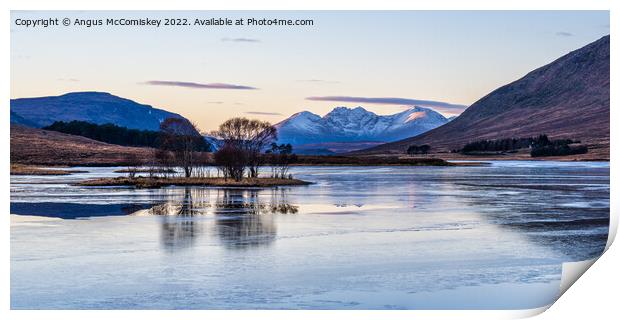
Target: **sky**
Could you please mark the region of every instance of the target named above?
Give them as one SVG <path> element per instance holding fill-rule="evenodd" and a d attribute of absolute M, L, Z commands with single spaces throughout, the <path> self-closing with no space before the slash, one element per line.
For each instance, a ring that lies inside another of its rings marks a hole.
<path fill-rule="evenodd" d="M 11 11 L 11 98 L 51 96 L 78 91 L 102 91 L 183 115 L 196 123 L 203 132 L 216 129 L 219 124 L 232 117 L 243 116 L 276 123 L 304 109 L 323 116 L 336 106 L 363 107 L 378 114 L 392 114 L 416 105 L 429 107 L 447 116 L 457 115 L 470 105 L 496 88 L 518 79 L 534 69 L 544 65 L 609 33 L 609 11 L 262 11 L 124 11 Z M 219 17 L 232 19 L 247 18 L 312 19 L 312 26 L 141 26 L 75 26 L 75 19 L 135 19 L 187 18 L 189 22 Z M 70 18 L 71 26 L 28 27 L 17 25 L 16 19 Z"/>

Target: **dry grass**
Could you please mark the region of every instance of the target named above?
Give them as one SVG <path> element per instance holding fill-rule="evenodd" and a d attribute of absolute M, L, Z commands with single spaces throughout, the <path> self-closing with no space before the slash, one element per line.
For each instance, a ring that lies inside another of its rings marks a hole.
<path fill-rule="evenodd" d="M 178 172 L 172 169 L 158 168 L 145 168 L 131 169 L 127 168 L 125 169 L 121 169 L 113 171 L 116 173 L 147 173 L 151 174 L 166 173 L 172 174 Z"/>
<path fill-rule="evenodd" d="M 459 153 L 443 152 L 430 153 L 428 156 L 433 157 L 437 157 L 447 160 L 445 161 L 456 160 L 479 161 L 508 160 L 515 160 L 538 161 L 546 160 L 555 161 L 609 161 L 609 148 L 601 148 L 597 146 L 593 146 L 586 154 L 581 154 L 561 156 L 531 157 L 529 149 L 522 149 L 517 152 L 512 153 L 508 153 L 469 155 Z"/>
<path fill-rule="evenodd" d="M 75 165 L 88 166 L 122 165 L 130 155 L 140 159 L 149 159 L 152 155 L 152 149 L 127 147 L 109 144 L 78 136 L 70 135 L 57 132 L 25 127 L 12 124 L 10 130 L 10 159 L 12 164 L 40 165 L 47 166 L 54 165 L 77 166 Z"/>
<path fill-rule="evenodd" d="M 10 169 L 10 174 L 13 175 L 69 175 L 73 173 L 79 173 L 84 171 L 73 170 L 57 169 L 49 169 L 32 166 L 17 164 L 11 164 Z"/>
<path fill-rule="evenodd" d="M 356 157 L 350 156 L 320 156 L 300 155 L 297 161 L 291 165 L 298 166 L 373 166 L 448 166 L 455 165 L 439 158 L 425 157 L 420 157 L 416 158 L 412 157 L 394 156 L 360 156 Z"/>
<path fill-rule="evenodd" d="M 196 177 L 186 178 L 182 177 L 162 178 L 136 177 L 132 178 L 126 177 L 117 177 L 115 178 L 103 178 L 83 181 L 76 184 L 80 186 L 134 186 L 140 188 L 155 188 L 167 186 L 204 186 L 227 187 L 267 187 L 284 186 L 307 185 L 311 182 L 294 179 L 258 178 L 245 178 L 240 181 L 235 181 L 231 179 L 217 178 L 204 178 Z"/>

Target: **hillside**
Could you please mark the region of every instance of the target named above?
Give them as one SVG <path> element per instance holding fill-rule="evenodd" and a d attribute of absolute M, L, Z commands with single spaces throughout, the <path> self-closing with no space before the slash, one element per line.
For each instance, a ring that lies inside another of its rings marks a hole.
<path fill-rule="evenodd" d="M 10 160 L 12 164 L 65 165 L 99 165 L 122 164 L 131 155 L 146 159 L 150 156 L 150 149 L 118 146 L 92 140 L 87 138 L 12 124 L 10 130 Z"/>
<path fill-rule="evenodd" d="M 568 138 L 581 141 L 588 145 L 590 157 L 609 158 L 610 106 L 610 37 L 606 36 L 590 44 L 529 73 L 522 78 L 490 93 L 473 104 L 458 117 L 442 126 L 415 137 L 410 138 L 360 151 L 359 154 L 371 154 L 404 153 L 408 146 L 413 145 L 429 144 L 434 152 L 447 152 L 453 149 L 458 149 L 468 142 L 484 139 L 494 139 L 518 137 L 529 137 L 544 133 L 553 138 Z"/>
<path fill-rule="evenodd" d="M 12 99 L 10 102 L 11 122 L 39 128 L 50 125 L 56 121 L 70 121 L 75 120 L 84 121 L 96 124 L 104 124 L 109 123 L 130 129 L 153 130 L 159 130 L 159 123 L 168 117 L 184 118 L 180 115 L 139 103 L 104 92 L 75 92 L 58 96 Z"/>

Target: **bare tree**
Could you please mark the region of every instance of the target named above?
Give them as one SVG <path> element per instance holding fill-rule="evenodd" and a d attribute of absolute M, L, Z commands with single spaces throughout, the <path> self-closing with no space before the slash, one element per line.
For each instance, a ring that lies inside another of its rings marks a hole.
<path fill-rule="evenodd" d="M 236 181 L 242 180 L 244 174 L 245 166 L 247 162 L 246 157 L 246 153 L 242 150 L 229 144 L 224 144 L 224 146 L 214 153 L 214 159 L 219 168 L 223 174 L 224 179 L 232 178 Z"/>
<path fill-rule="evenodd" d="M 268 122 L 257 120 L 250 120 L 246 118 L 233 118 L 228 120 L 219 126 L 219 130 L 212 134 L 222 140 L 224 144 L 224 148 L 228 148 L 227 153 L 233 153 L 232 148 L 238 157 L 243 152 L 244 167 L 248 167 L 248 177 L 255 178 L 259 176 L 259 167 L 263 164 L 264 160 L 262 153 L 277 137 L 277 130 Z"/>
<path fill-rule="evenodd" d="M 293 149 L 290 144 L 280 144 L 272 143 L 270 149 L 265 152 L 269 155 L 268 160 L 272 167 L 272 177 L 285 179 L 287 177 L 289 169 L 291 164 L 297 160 L 297 155 L 292 153 Z"/>
<path fill-rule="evenodd" d="M 126 162 L 127 168 L 127 173 L 129 178 L 134 178 L 139 168 L 143 163 L 141 159 L 134 153 L 128 153 L 125 157 L 124 161 Z"/>
<path fill-rule="evenodd" d="M 149 178 L 155 178 L 159 172 L 166 174 L 167 171 L 160 162 L 158 157 L 159 149 L 151 149 L 149 153 L 149 157 L 146 163 L 145 164 L 147 167 Z"/>
<path fill-rule="evenodd" d="M 196 164 L 196 152 L 203 151 L 208 151 L 209 147 L 204 139 L 200 134 L 193 123 L 186 119 L 180 118 L 168 118 L 160 124 L 160 149 L 164 152 L 160 153 L 162 157 L 172 156 L 172 161 L 169 159 L 164 159 L 164 162 L 169 163 L 171 162 L 183 169 L 185 177 L 191 177 L 193 169 Z"/>
<path fill-rule="evenodd" d="M 166 179 L 169 175 L 169 173 L 176 171 L 175 168 L 174 155 L 170 151 L 163 149 L 160 145 L 160 148 L 156 150 L 155 155 L 154 154 L 156 161 L 157 165 L 161 167 L 161 171 Z"/>

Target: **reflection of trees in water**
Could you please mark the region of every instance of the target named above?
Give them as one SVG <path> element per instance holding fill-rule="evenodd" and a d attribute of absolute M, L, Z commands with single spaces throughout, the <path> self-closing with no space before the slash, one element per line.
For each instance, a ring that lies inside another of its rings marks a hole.
<path fill-rule="evenodd" d="M 163 216 L 161 227 L 161 242 L 164 248 L 172 252 L 176 250 L 190 247 L 194 244 L 196 237 L 203 232 L 202 221 L 196 218 L 196 216 L 212 213 L 217 215 L 214 227 L 215 233 L 227 248 L 246 248 L 267 245 L 275 240 L 276 232 L 276 226 L 272 214 L 292 214 L 298 212 L 298 207 L 290 204 L 286 195 L 287 189 L 258 190 L 185 188 L 181 196 L 177 199 L 133 213 L 137 215 L 150 215 Z"/>
<path fill-rule="evenodd" d="M 214 213 L 222 214 L 233 213 L 256 214 L 276 213 L 285 214 L 293 214 L 298 212 L 298 207 L 290 204 L 287 199 L 286 195 L 287 189 L 274 189 L 270 190 L 270 196 L 269 201 L 262 200 L 259 194 L 259 190 L 253 190 L 219 189 L 216 197 L 216 201 L 213 205 Z"/>
<path fill-rule="evenodd" d="M 199 203 L 194 202 L 193 194 L 190 188 L 185 188 L 181 201 L 175 202 L 169 202 L 151 208 L 151 214 L 164 216 L 161 226 L 161 242 L 164 248 L 172 252 L 193 246 L 196 238 L 202 231 L 202 225 L 191 217 L 196 214 L 196 207 Z"/>
<path fill-rule="evenodd" d="M 192 247 L 196 238 L 202 231 L 202 227 L 201 223 L 197 222 L 190 218 L 190 219 L 182 217 L 174 217 L 166 216 L 161 225 L 161 243 L 164 248 L 171 252 L 186 248 Z"/>
<path fill-rule="evenodd" d="M 289 189 L 276 189 L 268 190 L 269 194 L 268 200 L 264 194 L 266 190 L 252 189 L 248 190 L 240 189 L 197 189 L 185 188 L 182 196 L 178 198 L 152 207 L 147 209 L 135 211 L 134 215 L 180 216 L 191 216 L 212 213 L 222 214 L 227 213 L 264 214 L 270 213 L 293 214 L 298 212 L 298 206 L 289 204 L 286 193 Z"/>
<path fill-rule="evenodd" d="M 288 203 L 286 195 L 287 189 L 271 189 L 268 201 L 263 200 L 257 190 L 229 190 L 223 189 L 221 194 L 214 208 L 214 213 L 220 215 L 215 223 L 215 229 L 220 239 L 228 248 L 239 249 L 243 249 L 271 244 L 275 240 L 276 234 L 276 227 L 273 217 L 270 213 L 276 213 L 285 214 L 298 212 L 298 207 Z"/>
<path fill-rule="evenodd" d="M 215 231 L 221 241 L 227 248 L 236 249 L 243 249 L 271 244 L 276 239 L 276 226 L 272 216 L 268 215 L 230 215 L 232 216 L 218 218 L 215 222 Z"/>

